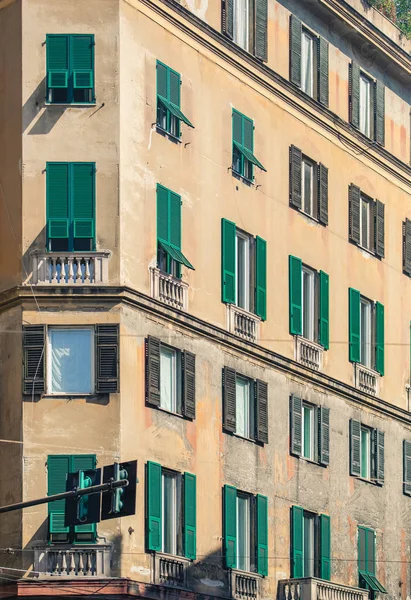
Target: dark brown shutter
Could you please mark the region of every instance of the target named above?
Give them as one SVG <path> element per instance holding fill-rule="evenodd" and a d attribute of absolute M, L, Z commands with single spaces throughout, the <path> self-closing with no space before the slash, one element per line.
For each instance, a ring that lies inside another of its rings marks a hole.
<path fill-rule="evenodd" d="M 23 327 L 23 394 L 42 394 L 45 390 L 45 325 L 31 325 Z"/>
<path fill-rule="evenodd" d="M 195 419 L 195 396 L 196 398 L 195 390 L 196 386 L 195 367 L 195 362 L 196 358 L 195 355 L 187 351 L 182 352 L 183 398 L 182 406 L 183 410 L 183 415 L 191 419 Z"/>
<path fill-rule="evenodd" d="M 318 410 L 318 453 L 318 457 L 320 464 L 325 465 L 329 465 L 329 460 L 330 452 L 329 448 L 330 426 L 330 412 L 329 408 L 325 407 L 319 407 Z"/>
<path fill-rule="evenodd" d="M 322 104 L 328 107 L 329 103 L 329 46 L 328 42 L 321 37 L 319 37 L 317 48 L 318 48 L 318 101 Z"/>
<path fill-rule="evenodd" d="M 119 327 L 116 323 L 109 325 L 96 325 L 96 391 L 102 393 L 115 393 L 119 392 Z"/>
<path fill-rule="evenodd" d="M 159 339 L 149 336 L 145 342 L 146 366 L 145 364 L 146 378 L 145 386 L 146 394 L 146 403 L 153 406 L 160 406 L 160 353 L 161 343 Z"/>
<path fill-rule="evenodd" d="M 354 476 L 361 476 L 361 424 L 358 420 L 351 419 L 350 422 L 350 474 Z"/>
<path fill-rule="evenodd" d="M 385 434 L 380 430 L 376 429 L 373 430 L 374 442 L 374 459 L 375 479 L 378 484 L 383 485 L 384 481 L 385 459 L 384 461 Z"/>
<path fill-rule="evenodd" d="M 383 259 L 385 255 L 385 214 L 385 207 L 383 203 L 376 199 L 374 207 L 374 225 L 375 247 L 375 255 Z"/>
<path fill-rule="evenodd" d="M 404 440 L 403 445 L 403 490 L 404 494 L 411 496 L 411 442 Z"/>
<path fill-rule="evenodd" d="M 297 397 L 296 395 L 292 394 L 290 398 L 290 453 L 300 457 L 302 456 L 302 402 L 301 398 Z"/>
<path fill-rule="evenodd" d="M 375 93 L 374 104 L 374 133 L 375 141 L 380 145 L 384 146 L 385 142 L 385 86 L 381 82 L 377 80 L 374 86 Z"/>
<path fill-rule="evenodd" d="M 290 148 L 290 204 L 296 208 L 301 209 L 302 205 L 302 153 L 300 149 L 292 145 Z"/>
<path fill-rule="evenodd" d="M 328 225 L 328 168 L 320 163 L 318 166 L 318 221 L 324 225 Z"/>
<path fill-rule="evenodd" d="M 359 128 L 360 124 L 360 68 L 358 64 L 354 62 L 352 62 L 349 67 L 350 70 L 349 75 L 349 104 L 350 122 L 354 127 Z"/>
<path fill-rule="evenodd" d="M 301 86 L 301 56 L 302 34 L 302 23 L 295 15 L 290 15 L 290 20 L 290 81 L 300 88 Z"/>
<path fill-rule="evenodd" d="M 225 366 L 223 369 L 223 426 L 225 430 L 234 433 L 236 429 L 236 374 L 235 370 Z"/>
<path fill-rule="evenodd" d="M 256 0 L 256 7 L 255 12 L 256 16 L 255 21 L 255 55 L 263 61 L 267 61 L 267 32 L 268 10 L 268 0 Z"/>
<path fill-rule="evenodd" d="M 360 188 L 352 184 L 349 187 L 349 236 L 350 240 L 357 244 L 360 244 L 360 201 L 361 193 Z"/>
<path fill-rule="evenodd" d="M 222 29 L 225 34 L 231 39 L 233 39 L 233 29 L 234 25 L 233 12 L 233 4 L 234 0 L 222 0 Z"/>
<path fill-rule="evenodd" d="M 403 225 L 403 270 L 405 274 L 411 276 L 411 220 L 406 219 Z"/>
<path fill-rule="evenodd" d="M 256 380 L 255 384 L 256 428 L 256 440 L 262 443 L 268 443 L 268 387 L 267 383 L 260 380 Z"/>

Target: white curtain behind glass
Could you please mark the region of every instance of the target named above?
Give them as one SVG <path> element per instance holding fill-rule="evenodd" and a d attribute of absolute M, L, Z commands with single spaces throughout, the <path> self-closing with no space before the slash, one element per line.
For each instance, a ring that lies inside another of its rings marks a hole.
<path fill-rule="evenodd" d="M 160 391 L 160 403 L 162 408 L 169 411 L 175 411 L 175 402 L 173 397 L 174 381 L 174 355 L 173 351 L 166 348 L 161 348 L 160 367 L 161 376 Z"/>
<path fill-rule="evenodd" d="M 51 388 L 52 393 L 93 393 L 92 372 L 92 331 L 88 329 L 57 329 L 50 329 L 51 361 Z"/>
<path fill-rule="evenodd" d="M 370 105 L 371 83 L 369 80 L 362 76 L 360 76 L 360 131 L 369 137 L 370 137 Z"/>
<path fill-rule="evenodd" d="M 246 50 L 250 49 L 249 48 L 249 0 L 234 0 L 234 41 L 240 46 Z"/>
<path fill-rule="evenodd" d="M 301 82 L 302 90 L 306 93 L 312 97 L 313 95 L 313 40 L 307 33 L 303 32 L 302 37 L 302 46 L 301 69 Z"/>
<path fill-rule="evenodd" d="M 250 435 L 249 427 L 250 421 L 250 388 L 249 381 L 241 378 L 237 378 L 236 383 L 236 433 L 244 437 L 249 437 Z"/>

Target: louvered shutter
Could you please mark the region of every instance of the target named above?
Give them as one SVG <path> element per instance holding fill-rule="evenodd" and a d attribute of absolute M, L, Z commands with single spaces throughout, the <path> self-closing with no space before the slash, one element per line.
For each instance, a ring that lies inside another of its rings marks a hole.
<path fill-rule="evenodd" d="M 256 283 L 255 290 L 255 299 L 256 313 L 264 322 L 266 319 L 266 300 L 267 292 L 266 288 L 267 274 L 267 262 L 266 241 L 258 236 L 256 238 L 256 275 L 255 279 Z"/>
<path fill-rule="evenodd" d="M 411 496 L 411 442 L 404 440 L 403 445 L 403 490 L 404 494 Z"/>
<path fill-rule="evenodd" d="M 384 340 L 385 336 L 384 331 L 384 307 L 380 302 L 376 302 L 375 308 L 376 312 L 376 318 L 375 351 L 375 369 L 382 377 L 384 374 Z"/>
<path fill-rule="evenodd" d="M 146 403 L 150 405 L 158 407 L 161 403 L 160 390 L 160 383 L 161 379 L 160 370 L 160 350 L 161 344 L 159 339 L 149 336 L 145 342 L 146 366 Z"/>
<path fill-rule="evenodd" d="M 242 145 L 247 149 L 253 152 L 254 148 L 254 122 L 246 116 L 242 116 L 243 130 L 243 136 Z"/>
<path fill-rule="evenodd" d="M 405 219 L 403 226 L 403 270 L 406 275 L 411 276 L 411 220 Z"/>
<path fill-rule="evenodd" d="M 169 68 L 169 99 L 171 103 L 180 108 L 180 91 L 181 83 L 180 74 L 176 72 Z"/>
<path fill-rule="evenodd" d="M 297 397 L 296 395 L 292 394 L 290 398 L 290 453 L 299 457 L 303 456 L 302 455 L 302 402 L 301 398 Z"/>
<path fill-rule="evenodd" d="M 302 23 L 295 15 L 291 15 L 290 18 L 290 81 L 300 88 L 301 85 L 301 57 L 302 35 Z"/>
<path fill-rule="evenodd" d="M 260 380 L 255 381 L 255 394 L 256 416 L 256 440 L 262 443 L 268 443 L 268 387 L 267 383 Z"/>
<path fill-rule="evenodd" d="M 222 302 L 227 303 L 235 303 L 236 299 L 236 260 L 235 256 L 236 232 L 236 225 L 232 222 L 222 218 Z"/>
<path fill-rule="evenodd" d="M 318 166 L 318 219 L 320 223 L 324 225 L 328 225 L 328 168 L 320 163 Z"/>
<path fill-rule="evenodd" d="M 289 256 L 289 322 L 290 334 L 295 335 L 302 335 L 302 260 L 293 256 Z"/>
<path fill-rule="evenodd" d="M 302 209 L 302 153 L 300 149 L 292 145 L 290 148 L 290 204 L 294 207 L 298 209 Z"/>
<path fill-rule="evenodd" d="M 291 521 L 292 527 L 292 553 L 291 576 L 293 578 L 300 578 L 304 575 L 303 552 L 304 554 L 303 545 L 303 508 L 296 506 L 292 506 L 291 513 L 292 517 Z"/>
<path fill-rule="evenodd" d="M 96 455 L 72 455 L 71 460 L 70 472 L 76 472 L 80 470 L 84 470 L 96 469 Z M 76 525 L 74 528 L 75 533 L 89 533 L 96 534 L 96 523 L 89 523 L 84 525 Z"/>
<path fill-rule="evenodd" d="M 177 194 L 169 190 L 169 241 L 171 245 L 180 250 L 181 248 L 181 197 Z"/>
<path fill-rule="evenodd" d="M 260 575 L 267 576 L 268 574 L 268 497 L 258 494 L 256 498 L 257 528 L 256 526 L 257 534 L 257 571 Z"/>
<path fill-rule="evenodd" d="M 357 244 L 360 244 L 360 205 L 361 193 L 360 188 L 350 183 L 349 190 L 349 234 L 350 240 Z"/>
<path fill-rule="evenodd" d="M 239 145 L 243 146 L 243 115 L 234 109 L 233 108 L 232 115 L 232 130 L 233 142 L 237 142 Z"/>
<path fill-rule="evenodd" d="M 23 394 L 42 394 L 45 390 L 45 325 L 31 325 L 29 326 L 23 326 Z"/>
<path fill-rule="evenodd" d="M 235 370 L 228 367 L 224 367 L 223 372 L 223 426 L 225 430 L 234 433 L 236 429 L 236 374 Z"/>
<path fill-rule="evenodd" d="M 255 21 L 255 55 L 263 61 L 267 61 L 267 33 L 268 11 L 268 0 L 256 0 L 255 12 L 256 16 Z"/>
<path fill-rule="evenodd" d="M 67 239 L 69 235 L 69 163 L 47 163 L 46 168 L 46 191 L 47 213 L 47 235 L 48 239 Z"/>
<path fill-rule="evenodd" d="M 47 86 L 52 89 L 57 88 L 68 88 L 69 66 L 69 35 L 46 35 L 47 65 Z"/>
<path fill-rule="evenodd" d="M 375 575 L 375 531 L 367 528 L 365 531 L 366 543 L 366 571 L 368 574 Z"/>
<path fill-rule="evenodd" d="M 169 211 L 169 190 L 159 184 L 157 186 L 156 198 L 157 202 L 157 239 L 169 243 L 169 222 L 170 218 Z"/>
<path fill-rule="evenodd" d="M 146 542 L 147 550 L 158 551 L 162 551 L 162 472 L 161 465 L 157 463 L 149 461 L 147 462 L 146 479 Z"/>
<path fill-rule="evenodd" d="M 385 205 L 377 199 L 374 205 L 374 233 L 375 255 L 383 259 L 385 255 Z"/>
<path fill-rule="evenodd" d="M 167 67 L 163 64 L 157 60 L 156 67 L 156 75 L 157 95 L 160 96 L 166 100 L 168 100 L 169 95 L 168 92 L 168 82 L 167 84 L 168 76 L 168 71 Z"/>
<path fill-rule="evenodd" d="M 94 239 L 95 233 L 95 163 L 74 163 L 71 166 L 72 180 L 71 191 L 72 189 L 73 222 L 73 238 L 79 238 Z"/>
<path fill-rule="evenodd" d="M 373 429 L 374 445 L 374 457 L 375 479 L 378 484 L 383 485 L 384 481 L 385 459 L 384 457 L 385 453 L 385 433 L 378 429 Z"/>
<path fill-rule="evenodd" d="M 331 580 L 331 527 L 330 516 L 322 514 L 320 516 L 320 575 L 321 579 L 326 580 Z"/>
<path fill-rule="evenodd" d="M 375 90 L 374 111 L 374 127 L 375 141 L 380 145 L 384 146 L 385 142 L 385 87 L 378 79 L 375 83 L 374 92 Z"/>
<path fill-rule="evenodd" d="M 234 15 L 233 6 L 234 0 L 222 0 L 222 29 L 225 34 L 231 39 L 233 39 L 234 19 Z"/>
<path fill-rule="evenodd" d="M 97 325 L 95 330 L 96 342 L 96 391 L 102 393 L 119 393 L 119 326 L 116 324 L 106 325 Z"/>
<path fill-rule="evenodd" d="M 189 473 L 184 473 L 184 551 L 185 557 L 191 560 L 196 560 L 196 476 Z"/>
<path fill-rule="evenodd" d="M 323 38 L 319 37 L 317 46 L 318 50 L 318 101 L 322 104 L 328 107 L 329 101 L 329 45 L 327 41 Z"/>
<path fill-rule="evenodd" d="M 320 288 L 319 293 L 319 343 L 323 346 L 325 350 L 329 350 L 329 275 L 320 270 L 319 277 Z"/>
<path fill-rule="evenodd" d="M 358 129 L 360 125 L 360 68 L 358 64 L 353 61 L 350 66 L 349 79 L 350 115 L 350 121 L 352 125 Z"/>
<path fill-rule="evenodd" d="M 196 386 L 195 367 L 195 362 L 196 358 L 195 355 L 187 351 L 182 352 L 183 396 L 183 414 L 188 418 L 195 419 L 195 396 L 196 398 L 195 390 Z"/>
<path fill-rule="evenodd" d="M 70 37 L 71 45 L 71 67 L 73 75 L 73 87 L 80 89 L 90 89 L 94 87 L 94 36 L 90 35 L 73 35 Z"/>
<path fill-rule="evenodd" d="M 236 545 L 237 521 L 237 490 L 234 486 L 226 485 L 224 487 L 224 506 L 223 510 L 224 524 L 224 551 L 225 567 L 229 569 L 235 569 L 237 566 Z"/>
<path fill-rule="evenodd" d="M 71 463 L 71 457 L 68 455 L 50 455 L 47 460 L 47 470 L 48 488 L 47 495 L 49 496 L 66 492 L 66 487 L 67 475 L 70 471 Z M 64 526 L 65 516 L 65 506 L 66 502 L 64 498 L 63 500 L 58 500 L 48 503 L 49 527 L 49 534 L 69 534 L 69 527 Z"/>
<path fill-rule="evenodd" d="M 349 360 L 356 363 L 360 362 L 360 342 L 361 338 L 360 331 L 360 292 L 352 288 L 349 288 Z"/>
<path fill-rule="evenodd" d="M 330 451 L 329 443 L 330 435 L 330 412 L 329 408 L 325 407 L 318 407 L 318 453 L 320 465 L 321 464 L 326 466 L 329 465 Z"/>
<path fill-rule="evenodd" d="M 359 421 L 352 419 L 350 421 L 350 474 L 354 476 L 361 476 L 361 425 Z"/>

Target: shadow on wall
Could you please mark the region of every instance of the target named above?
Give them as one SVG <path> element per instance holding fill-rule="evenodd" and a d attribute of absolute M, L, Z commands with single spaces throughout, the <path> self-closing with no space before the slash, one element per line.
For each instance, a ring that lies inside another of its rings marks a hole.
<path fill-rule="evenodd" d="M 43 111 L 39 118 L 34 124 L 28 132 L 29 135 L 45 135 L 49 133 L 68 107 L 57 105 L 45 105 L 46 93 L 46 78 L 43 79 L 28 99 L 24 105 L 22 110 L 23 130 L 23 134 L 27 130 L 32 122 L 38 115 L 40 111 Z"/>
<path fill-rule="evenodd" d="M 33 279 L 32 268 L 33 268 L 32 263 L 33 263 L 32 254 L 34 250 L 44 251 L 46 248 L 46 225 L 45 225 L 32 241 L 30 245 L 26 250 L 23 255 L 22 259 L 23 275 L 23 280 L 32 283 Z M 46 201 L 45 196 L 43 200 L 45 206 Z"/>

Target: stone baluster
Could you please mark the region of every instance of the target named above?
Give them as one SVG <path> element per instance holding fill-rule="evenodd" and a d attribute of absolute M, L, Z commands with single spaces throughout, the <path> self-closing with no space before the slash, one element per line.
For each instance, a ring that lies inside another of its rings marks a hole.
<path fill-rule="evenodd" d="M 75 566 L 74 553 L 70 552 L 68 553 L 67 568 L 67 574 L 69 575 L 75 571 Z"/>
<path fill-rule="evenodd" d="M 84 261 L 85 262 L 84 269 L 84 283 L 88 283 L 91 281 L 90 272 L 90 265 L 91 259 L 89 258 L 85 258 Z"/>
<path fill-rule="evenodd" d="M 61 557 L 60 572 L 64 574 L 67 574 L 67 554 L 66 552 L 62 552 Z"/>

